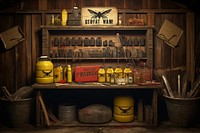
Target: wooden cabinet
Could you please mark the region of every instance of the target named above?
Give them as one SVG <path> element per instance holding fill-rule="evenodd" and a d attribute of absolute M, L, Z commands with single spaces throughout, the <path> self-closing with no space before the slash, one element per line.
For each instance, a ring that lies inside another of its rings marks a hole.
<path fill-rule="evenodd" d="M 58 63 L 64 65 L 68 64 L 72 65 L 72 71 L 76 66 L 83 65 L 102 65 L 106 67 L 111 66 L 114 68 L 119 64 L 123 69 L 127 64 L 131 64 L 135 68 L 142 61 L 146 63 L 149 69 L 153 70 L 153 32 L 154 26 L 146 26 L 147 20 L 147 13 L 140 14 L 144 19 L 143 23 L 133 27 L 135 20 L 130 19 L 137 15 L 129 11 L 129 12 L 120 11 L 119 14 L 120 19 L 122 19 L 122 25 L 118 26 L 53 26 L 51 25 L 41 26 L 42 32 L 42 55 L 46 55 L 49 56 L 54 64 Z M 113 121 L 103 124 L 82 124 L 78 122 L 70 124 L 59 123 L 59 126 L 157 126 L 157 89 L 159 89 L 163 86 L 154 84 L 138 85 L 139 84 L 119 85 L 115 84 L 111 85 L 102 85 L 95 83 L 87 83 L 81 84 L 77 83 L 69 84 L 59 84 L 56 83 L 52 84 L 43 85 L 39 84 L 35 84 L 32 86 L 36 91 L 36 126 L 41 126 L 42 113 L 40 105 L 40 101 L 38 99 L 41 95 L 45 95 L 52 91 L 61 92 L 65 91 L 67 93 L 71 91 L 75 94 L 79 92 L 89 92 L 101 94 L 101 93 L 95 91 L 102 91 L 110 93 L 111 92 L 125 92 L 131 95 L 136 96 L 136 101 L 143 99 L 151 106 L 153 110 L 152 119 L 151 123 L 144 122 L 140 123 L 136 120 L 130 123 L 120 123 Z M 53 98 L 59 98 L 58 94 L 57 96 Z M 137 101 L 134 106 L 137 106 Z M 109 96 L 113 98 L 113 95 Z"/>

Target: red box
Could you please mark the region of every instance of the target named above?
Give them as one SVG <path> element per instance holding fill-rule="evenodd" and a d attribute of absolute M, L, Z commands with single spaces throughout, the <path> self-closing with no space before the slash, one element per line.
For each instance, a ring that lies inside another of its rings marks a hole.
<path fill-rule="evenodd" d="M 79 66 L 75 67 L 75 82 L 97 82 L 98 80 L 98 71 L 100 67 L 101 66 Z"/>

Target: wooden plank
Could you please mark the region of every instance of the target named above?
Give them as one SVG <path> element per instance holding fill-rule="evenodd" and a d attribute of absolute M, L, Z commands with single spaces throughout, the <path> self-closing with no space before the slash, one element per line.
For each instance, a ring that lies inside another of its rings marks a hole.
<path fill-rule="evenodd" d="M 47 126 L 50 126 L 50 123 L 48 113 L 44 102 L 41 94 L 38 96 L 38 98 L 40 103 L 44 114 L 45 120 Z"/>
<path fill-rule="evenodd" d="M 147 13 L 147 24 L 148 26 L 152 26 L 155 25 L 155 14 L 153 13 Z"/>
<path fill-rule="evenodd" d="M 38 3 L 38 9 L 41 10 L 47 10 L 47 0 L 39 0 Z"/>
<path fill-rule="evenodd" d="M 194 17 L 194 13 L 187 13 L 186 16 L 186 47 L 187 51 L 186 56 L 186 61 L 188 73 L 189 73 L 188 78 L 192 83 L 194 82 L 195 66 L 195 40 L 194 42 L 195 32 Z"/>
<path fill-rule="evenodd" d="M 32 15 L 25 15 L 24 18 L 25 24 L 24 29 L 26 37 L 25 44 L 26 44 L 25 46 L 26 52 L 24 53 L 26 57 L 25 58 L 24 60 L 26 61 L 26 68 L 23 68 L 27 70 L 26 72 L 26 76 L 27 82 L 31 83 L 31 80 L 30 75 L 32 78 L 32 66 L 31 61 L 32 63 L 32 56 L 31 58 L 32 54 L 31 50 L 32 42 L 32 26 L 31 28 L 32 22 Z"/>
<path fill-rule="evenodd" d="M 183 14 L 173 14 L 173 17 L 172 18 L 175 24 L 183 30 L 183 33 L 178 43 L 177 47 L 172 50 L 172 54 L 173 58 L 172 65 L 173 68 L 176 67 L 186 66 L 186 40 L 184 32 L 186 31 L 185 28 L 186 26 L 185 21 L 182 20 L 186 20 L 185 17 L 187 15 Z"/>
<path fill-rule="evenodd" d="M 157 125 L 158 123 L 158 94 L 157 90 L 154 90 L 153 93 L 152 100 L 153 114 L 153 123 Z"/>

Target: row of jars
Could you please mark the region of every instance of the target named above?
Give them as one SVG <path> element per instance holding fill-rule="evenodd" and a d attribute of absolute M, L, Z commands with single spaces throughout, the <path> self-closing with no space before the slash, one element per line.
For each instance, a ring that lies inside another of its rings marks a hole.
<path fill-rule="evenodd" d="M 110 65 L 107 69 L 107 71 L 104 67 L 100 67 L 100 69 L 98 71 L 98 82 L 103 83 L 105 82 L 110 83 L 125 84 L 132 84 L 133 82 L 133 75 L 132 71 L 130 67 L 126 67 L 124 70 L 119 66 L 117 66 L 114 70 Z"/>
<path fill-rule="evenodd" d="M 107 82 L 108 83 L 113 83 L 121 85 L 130 84 L 134 84 L 132 83 L 138 84 L 136 83 L 146 82 L 152 80 L 151 77 L 151 70 L 148 68 L 147 67 L 143 68 L 135 68 L 133 69 L 128 66 L 123 69 L 119 66 L 118 65 L 115 69 L 110 66 L 106 69 L 104 67 L 100 67 L 100 69 L 98 71 L 98 82 L 103 83 Z"/>

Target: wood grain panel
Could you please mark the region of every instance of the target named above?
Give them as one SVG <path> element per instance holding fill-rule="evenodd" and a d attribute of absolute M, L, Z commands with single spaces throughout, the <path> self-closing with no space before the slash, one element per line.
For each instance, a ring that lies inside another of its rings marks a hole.
<path fill-rule="evenodd" d="M 154 5 L 155 7 L 157 2 L 155 2 L 155 0 L 154 1 L 154 3 L 151 2 L 151 0 L 143 0 L 142 3 L 142 8 L 145 9 L 149 9 L 153 8 L 151 9 L 155 8 Z"/>
<path fill-rule="evenodd" d="M 48 1 L 47 4 L 47 8 L 48 10 L 55 9 L 56 9 L 56 1 L 58 0 L 50 0 L 52 1 Z"/>
<path fill-rule="evenodd" d="M 15 87 L 16 82 L 15 75 L 16 74 L 15 71 L 15 65 L 16 67 L 15 58 L 15 49 L 13 48 L 11 49 L 10 49 L 6 51 L 3 48 L 2 52 L 3 50 L 2 57 L 2 62 L 1 64 L 2 68 L 1 68 L 3 72 L 1 74 L 2 80 L 3 78 L 1 85 L 2 85 L 6 86 L 10 93 L 14 93 L 16 90 L 16 85 Z M 2 17 L 1 18 L 1 23 L 0 21 L 3 30 L 1 31 L 5 31 L 15 26 L 15 15 L 14 17 L 11 13 L 10 15 L 6 15 Z M 2 64 L 2 63 L 6 63 L 4 64 Z"/>
<path fill-rule="evenodd" d="M 38 3 L 38 9 L 41 10 L 46 10 L 47 8 L 47 0 L 39 0 Z"/>
<path fill-rule="evenodd" d="M 185 31 L 186 23 L 185 14 L 173 14 L 173 23 L 174 23 L 184 31 L 184 32 L 178 43 L 177 47 L 175 49 L 174 48 L 172 53 L 173 55 L 173 68 L 185 66 L 186 64 L 186 44 L 185 35 L 186 29 Z"/>
<path fill-rule="evenodd" d="M 115 7 L 119 9 L 123 9 L 124 7 L 124 0 L 106 0 L 106 6 L 110 6 Z"/>
<path fill-rule="evenodd" d="M 194 69 L 195 65 L 195 61 L 194 58 L 195 48 L 194 35 L 195 37 L 194 24 L 194 13 L 187 13 L 186 16 L 186 44 L 187 48 L 186 46 L 187 50 L 187 69 L 190 74 L 189 77 L 190 80 L 193 84 L 194 80 L 195 68 Z"/>
<path fill-rule="evenodd" d="M 32 64 L 31 62 L 33 61 L 31 55 L 32 57 L 31 46 L 36 44 L 32 44 L 32 37 L 31 39 L 32 35 L 31 37 L 32 32 L 30 31 L 32 31 L 32 27 L 31 27 L 33 19 L 32 21 L 32 15 L 27 15 L 24 17 L 25 21 L 24 19 L 25 23 L 24 30 L 26 37 L 26 43 L 25 47 L 26 49 L 26 53 L 23 53 L 26 55 L 26 59 L 25 59 L 27 64 L 26 68 L 27 72 L 27 77 L 26 75 L 25 80 L 26 78 L 28 83 L 32 81 L 30 79 L 29 77 L 30 75 L 33 76 L 33 74 L 31 70 L 31 66 L 32 68 L 31 64 Z M 34 53 L 36 52 L 35 50 Z"/>
<path fill-rule="evenodd" d="M 161 69 L 162 67 L 162 62 L 160 61 L 162 61 L 161 57 L 162 53 L 162 49 L 163 41 L 162 41 L 155 36 L 158 34 L 159 30 L 162 25 L 163 21 L 161 18 L 161 14 L 155 14 L 155 35 L 154 33 L 155 37 L 154 39 L 155 39 L 154 43 L 155 41 L 154 46 L 154 52 L 155 50 L 154 55 L 154 68 L 157 69 Z"/>
<path fill-rule="evenodd" d="M 30 59 L 33 61 L 29 62 L 30 67 L 29 70 L 29 74 L 27 75 L 30 82 L 31 83 L 35 81 L 35 66 L 37 59 L 41 54 L 42 56 L 41 51 L 42 46 L 41 41 L 41 28 L 40 30 L 41 22 L 41 16 L 40 14 L 38 15 L 32 15 L 32 22 L 33 22 L 31 26 L 32 28 L 32 33 L 31 37 L 32 39 L 31 43 L 32 45 L 27 47 L 30 49 L 31 56 L 30 53 L 27 59 L 29 60 Z M 35 32 L 36 31 L 38 32 Z"/>

